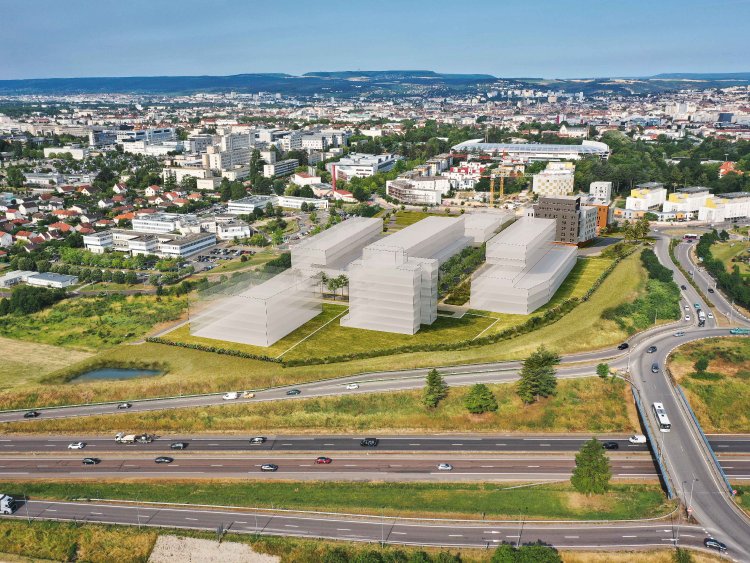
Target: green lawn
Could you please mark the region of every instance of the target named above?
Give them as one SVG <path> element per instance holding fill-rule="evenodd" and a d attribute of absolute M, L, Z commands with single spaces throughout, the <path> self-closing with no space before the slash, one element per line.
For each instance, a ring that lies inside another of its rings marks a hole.
<path fill-rule="evenodd" d="M 720 433 L 737 433 L 750 432 L 750 351 L 750 338 L 715 338 L 692 343 L 680 347 L 672 357 L 669 367 L 675 377 L 683 387 L 692 407 L 699 419 L 704 431 Z M 709 358 L 709 364 L 705 373 L 695 373 L 694 362 L 701 357 Z"/>
<path fill-rule="evenodd" d="M 516 393 L 514 384 L 491 385 L 499 406 L 498 412 L 478 416 L 470 414 L 463 406 L 468 387 L 455 387 L 436 409 L 426 409 L 420 402 L 421 390 L 304 399 L 296 401 L 267 402 L 239 405 L 170 410 L 162 412 L 133 413 L 72 419 L 38 420 L 32 428 L 36 432 L 115 432 L 124 428 L 145 428 L 157 432 L 234 432 L 301 433 L 360 432 L 383 433 L 426 432 L 587 432 L 603 433 L 636 431 L 638 425 L 629 408 L 630 394 L 621 380 L 602 380 L 597 377 L 559 381 L 557 395 L 525 407 Z M 7 432 L 29 432 L 29 424 L 15 423 L 3 426 Z"/>
<path fill-rule="evenodd" d="M 517 519 L 521 513 L 525 518 L 544 519 L 623 519 L 655 517 L 669 512 L 674 503 L 667 501 L 658 485 L 613 485 L 610 492 L 590 497 L 576 493 L 567 483 L 525 488 L 511 488 L 498 484 L 358 483 L 354 486 L 346 482 L 301 482 L 245 481 L 241 487 L 230 481 L 207 480 L 203 481 L 141 482 L 108 481 L 101 483 L 72 481 L 55 483 L 35 481 L 3 484 L 6 490 L 22 491 L 31 498 L 59 499 L 94 498 L 119 499 L 239 506 L 350 512 L 393 515 L 417 515 L 422 514 L 481 518 L 483 512 L 487 518 Z"/>
<path fill-rule="evenodd" d="M 82 361 L 90 357 L 92 353 L 38 343 L 28 342 L 0 337 L 0 350 L 2 350 L 2 361 L 0 361 L 0 391 L 20 386 L 37 384 L 40 378 L 50 373 L 64 368 L 69 365 Z"/>
<path fill-rule="evenodd" d="M 84 297 L 64 300 L 45 310 L 29 315 L 12 314 L 5 316 L 0 324 L 0 336 L 39 343 L 85 350 L 101 350 L 144 335 L 156 324 L 178 319 L 186 306 L 186 298 L 169 297 L 109 295 L 105 297 Z"/>
<path fill-rule="evenodd" d="M 395 227 L 402 228 L 413 224 L 431 215 L 432 214 L 420 211 L 407 211 L 397 210 L 395 218 Z"/>
<path fill-rule="evenodd" d="M 713 244 L 710 251 L 714 258 L 723 262 L 727 271 L 731 273 L 735 265 L 739 266 L 740 273 L 746 275 L 750 275 L 750 265 L 744 262 L 732 262 L 732 259 L 741 255 L 746 254 L 750 246 L 750 242 L 734 241 Z"/>
<path fill-rule="evenodd" d="M 88 286 L 84 288 L 84 293 L 94 293 L 100 291 L 117 291 L 136 290 L 143 291 L 155 288 L 147 284 L 140 283 L 134 284 L 127 284 L 123 283 L 121 284 L 110 282 L 99 282 Z"/>

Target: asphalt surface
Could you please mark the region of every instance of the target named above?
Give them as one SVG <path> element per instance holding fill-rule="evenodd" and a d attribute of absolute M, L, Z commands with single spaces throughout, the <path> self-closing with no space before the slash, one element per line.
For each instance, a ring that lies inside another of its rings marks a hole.
<path fill-rule="evenodd" d="M 375 480 L 480 481 L 559 480 L 568 479 L 576 464 L 572 456 L 553 456 L 461 457 L 453 455 L 433 456 L 334 456 L 329 464 L 318 464 L 315 456 L 192 456 L 173 454 L 171 463 L 155 463 L 155 457 L 103 455 L 97 465 L 84 465 L 81 457 L 48 457 L 22 458 L 4 457 L 0 462 L 0 478 L 44 478 L 89 479 L 134 477 L 159 478 L 190 477 L 213 478 L 251 478 L 333 480 Z M 659 471 L 650 456 L 642 454 L 637 456 L 613 457 L 611 461 L 613 477 L 621 480 L 656 479 Z M 729 461 L 732 473 L 750 479 L 750 459 Z M 275 471 L 262 471 L 262 464 L 275 464 L 279 468 Z M 449 463 L 453 470 L 439 470 L 439 463 Z"/>
<path fill-rule="evenodd" d="M 508 435 L 458 435 L 440 436 L 408 435 L 392 436 L 372 435 L 380 440 L 376 448 L 365 448 L 360 445 L 361 438 L 369 437 L 364 435 L 360 436 L 329 435 L 325 436 L 296 436 L 268 435 L 265 444 L 250 444 L 251 435 L 240 438 L 216 437 L 162 436 L 150 443 L 123 444 L 114 442 L 113 437 L 66 436 L 62 437 L 33 437 L 7 435 L 0 439 L 0 452 L 4 455 L 17 452 L 57 453 L 68 450 L 68 444 L 83 440 L 86 444 L 85 453 L 92 455 L 105 452 L 131 453 L 135 452 L 164 453 L 171 451 L 170 444 L 177 442 L 187 443 L 186 452 L 315 452 L 321 455 L 332 451 L 376 452 L 391 451 L 414 452 L 543 452 L 576 452 L 590 436 L 568 437 L 558 434 L 527 436 L 523 437 Z M 719 454 L 750 453 L 750 436 L 728 436 L 714 435 L 709 438 L 714 450 Z M 624 436 L 600 436 L 601 441 L 613 441 L 618 444 L 620 452 L 645 452 L 650 450 L 646 444 L 630 444 Z"/>
<path fill-rule="evenodd" d="M 2 518 L 58 520 L 92 523 L 177 528 L 215 531 L 219 528 L 236 533 L 333 539 L 363 542 L 379 542 L 407 545 L 493 548 L 501 542 L 524 543 L 539 541 L 561 548 L 593 548 L 616 549 L 671 546 L 700 547 L 706 534 L 701 526 L 677 524 L 669 521 L 655 522 L 646 521 L 624 522 L 596 525 L 577 523 L 554 523 L 546 524 L 524 521 L 503 523 L 487 521 L 433 520 L 424 521 L 386 517 L 339 515 L 293 512 L 285 513 L 262 510 L 242 509 L 211 510 L 194 507 L 170 508 L 162 506 L 137 506 L 99 502 L 83 503 L 28 500 L 13 516 Z"/>

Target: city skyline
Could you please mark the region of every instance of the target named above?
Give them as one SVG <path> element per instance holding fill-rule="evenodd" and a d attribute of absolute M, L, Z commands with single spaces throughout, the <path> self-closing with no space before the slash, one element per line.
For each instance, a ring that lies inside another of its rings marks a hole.
<path fill-rule="evenodd" d="M 694 0 L 683 2 L 668 0 L 654 5 L 639 1 L 621 5 L 584 0 L 572 11 L 569 6 L 544 0 L 522 5 L 499 5 L 477 2 L 469 12 L 459 14 L 447 3 L 410 2 L 406 7 L 387 0 L 377 7 L 330 2 L 325 9 L 313 11 L 296 0 L 282 5 L 257 6 L 226 0 L 211 4 L 211 11 L 195 0 L 183 1 L 180 11 L 165 3 L 155 5 L 139 0 L 123 5 L 110 2 L 82 5 L 47 4 L 43 13 L 29 5 L 0 0 L 6 23 L 6 56 L 0 66 L 0 80 L 62 77 L 226 75 L 253 73 L 285 73 L 296 75 L 318 71 L 427 69 L 445 73 L 484 73 L 499 77 L 581 78 L 602 77 L 640 77 L 679 72 L 714 73 L 748 71 L 744 56 L 748 43 L 741 26 L 750 14 L 750 1 L 728 0 L 707 4 Z"/>

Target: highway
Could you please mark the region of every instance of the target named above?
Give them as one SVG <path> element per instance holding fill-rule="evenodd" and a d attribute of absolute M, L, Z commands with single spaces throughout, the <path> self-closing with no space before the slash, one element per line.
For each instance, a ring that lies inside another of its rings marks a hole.
<path fill-rule="evenodd" d="M 670 521 L 643 521 L 604 523 L 593 526 L 589 523 L 541 523 L 521 520 L 517 522 L 499 522 L 475 520 L 424 520 L 355 515 L 337 515 L 306 512 L 288 512 L 246 509 L 206 509 L 197 507 L 139 506 L 130 504 L 103 502 L 61 502 L 29 500 L 12 516 L 3 518 L 52 520 L 190 529 L 215 531 L 219 528 L 236 533 L 319 538 L 364 542 L 427 546 L 493 548 L 502 542 L 523 543 L 541 541 L 559 548 L 602 548 L 610 550 L 643 547 L 661 548 L 674 545 L 701 548 L 705 533 L 701 526 L 680 524 Z"/>
<path fill-rule="evenodd" d="M 519 455 L 500 457 L 495 456 L 419 455 L 400 456 L 380 455 L 353 455 L 333 456 L 330 464 L 315 463 L 316 456 L 283 455 L 227 456 L 190 456 L 178 453 L 172 455 L 173 463 L 155 463 L 155 457 L 113 455 L 101 457 L 100 463 L 93 465 L 83 465 L 82 457 L 4 457 L 0 462 L 0 478 L 47 479 L 51 478 L 90 479 L 135 477 L 168 479 L 177 477 L 216 478 L 315 480 L 367 480 L 405 481 L 409 480 L 436 481 L 483 481 L 564 480 L 569 478 L 575 465 L 572 455 L 564 456 Z M 655 480 L 659 473 L 651 456 L 644 454 L 625 456 L 615 455 L 611 458 L 613 477 L 619 480 Z M 740 478 L 750 479 L 750 458 L 728 460 L 729 471 Z M 278 471 L 262 471 L 261 466 L 270 463 L 278 465 Z M 453 470 L 438 470 L 439 463 L 449 463 Z"/>
<path fill-rule="evenodd" d="M 84 441 L 87 445 L 81 453 L 93 455 L 108 452 L 134 452 L 165 453 L 171 451 L 170 444 L 180 442 L 187 443 L 186 452 L 312 452 L 322 455 L 328 452 L 340 451 L 446 452 L 576 452 L 591 436 L 568 436 L 557 434 L 523 436 L 504 434 L 399 435 L 373 435 L 381 440 L 376 448 L 363 448 L 359 442 L 367 435 L 360 436 L 343 435 L 301 436 L 267 435 L 265 444 L 250 444 L 251 435 L 244 437 L 208 436 L 195 437 L 178 435 L 157 437 L 152 443 L 121 444 L 114 441 L 113 437 L 69 436 L 60 437 L 20 436 L 6 435 L 0 439 L 0 451 L 3 455 L 25 452 L 57 453 L 68 450 L 67 446 L 74 441 Z M 720 454 L 750 453 L 750 435 L 725 436 L 716 435 L 709 438 L 713 448 Z M 648 452 L 647 444 L 630 444 L 624 435 L 598 435 L 598 439 L 617 442 L 621 452 Z"/>

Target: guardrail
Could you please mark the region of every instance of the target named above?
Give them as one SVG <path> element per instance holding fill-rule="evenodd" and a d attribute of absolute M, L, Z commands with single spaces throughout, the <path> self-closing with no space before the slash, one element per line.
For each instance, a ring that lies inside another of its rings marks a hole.
<path fill-rule="evenodd" d="M 704 432 L 680 385 L 675 385 L 675 386 L 686 409 L 690 415 L 702 438 L 706 447 L 710 454 L 718 471 L 724 482 L 731 496 L 734 495 L 734 490 L 729 480 L 713 450 Z"/>
<path fill-rule="evenodd" d="M 637 389 L 631 384 L 631 390 L 634 397 L 639 414 L 643 422 L 643 426 L 647 435 L 649 443 L 654 454 L 661 473 L 662 480 L 667 491 L 668 498 L 671 500 L 676 496 L 671 484 L 669 475 L 666 468 L 666 464 L 663 462 L 661 450 L 658 447 L 658 443 L 654 438 L 651 432 L 648 422 L 648 414 L 642 403 Z"/>

